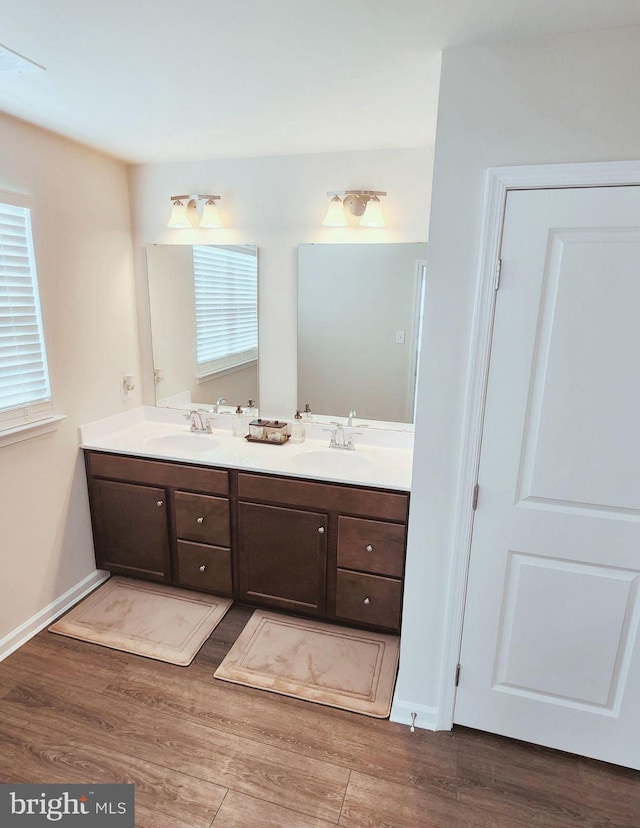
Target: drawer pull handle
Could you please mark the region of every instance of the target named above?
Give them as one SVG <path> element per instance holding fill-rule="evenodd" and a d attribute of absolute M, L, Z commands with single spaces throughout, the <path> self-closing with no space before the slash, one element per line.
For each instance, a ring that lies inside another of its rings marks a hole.
<path fill-rule="evenodd" d="M 196 521 L 198 524 L 202 524 L 204 520 L 205 519 L 201 516 L 197 518 Z"/>
<path fill-rule="evenodd" d="M 163 506 L 164 505 L 164 501 L 162 500 L 158 500 L 156 504 L 159 508 Z"/>
<path fill-rule="evenodd" d="M 370 544 L 369 543 L 366 547 L 366 551 L 369 552 L 373 552 L 373 546 Z"/>
<path fill-rule="evenodd" d="M 366 605 L 370 605 L 371 603 L 371 601 L 369 597 L 365 597 L 363 601 L 363 604 Z"/>
<path fill-rule="evenodd" d="M 204 573 L 206 569 L 206 564 L 205 566 L 204 564 L 199 567 L 199 571 L 202 573 Z"/>
<path fill-rule="evenodd" d="M 318 533 L 323 534 L 325 533 L 325 528 L 322 526 L 321 525 L 318 529 Z"/>

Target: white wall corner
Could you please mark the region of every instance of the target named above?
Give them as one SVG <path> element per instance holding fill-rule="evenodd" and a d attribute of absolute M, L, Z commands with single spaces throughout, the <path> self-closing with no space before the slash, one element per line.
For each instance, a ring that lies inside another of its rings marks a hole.
<path fill-rule="evenodd" d="M 109 578 L 110 573 L 96 569 L 81 581 L 69 589 L 55 600 L 0 640 L 0 661 L 3 660 L 43 629 Z"/>
<path fill-rule="evenodd" d="M 400 699 L 394 698 L 390 715 L 390 721 L 411 726 L 413 721 L 412 713 L 415 713 L 415 727 L 433 731 L 440 729 L 437 725 L 438 721 L 438 708 L 415 703 Z"/>

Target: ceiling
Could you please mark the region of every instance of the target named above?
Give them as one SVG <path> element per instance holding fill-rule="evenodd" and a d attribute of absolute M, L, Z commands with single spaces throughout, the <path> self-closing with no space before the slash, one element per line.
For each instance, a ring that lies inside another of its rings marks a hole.
<path fill-rule="evenodd" d="M 45 67 L 46 71 L 0 75 L 0 109 L 129 162 L 179 161 L 366 149 L 432 146 L 434 142 L 441 50 L 453 46 L 640 25 L 640 4 L 635 0 L 223 0 L 9 0 L 0 0 L 1 44 Z"/>

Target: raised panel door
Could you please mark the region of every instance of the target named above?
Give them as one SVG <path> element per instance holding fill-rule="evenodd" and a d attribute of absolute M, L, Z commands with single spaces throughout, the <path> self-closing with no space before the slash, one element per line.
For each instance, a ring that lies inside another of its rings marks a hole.
<path fill-rule="evenodd" d="M 160 488 L 102 480 L 92 480 L 90 489 L 97 567 L 119 574 L 159 581 L 171 581 L 166 491 Z"/>
<path fill-rule="evenodd" d="M 502 247 L 502 274 L 497 299 L 479 472 L 479 497 L 474 522 L 455 719 L 457 723 L 640 769 L 640 442 L 638 432 L 640 341 L 640 186 L 508 192 Z"/>
<path fill-rule="evenodd" d="M 328 518 L 323 513 L 241 502 L 238 506 L 240 597 L 263 605 L 316 615 L 325 614 L 327 538 Z"/>

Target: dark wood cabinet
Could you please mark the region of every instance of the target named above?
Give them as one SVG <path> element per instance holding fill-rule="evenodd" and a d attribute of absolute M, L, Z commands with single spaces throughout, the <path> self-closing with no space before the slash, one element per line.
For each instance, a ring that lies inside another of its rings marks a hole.
<path fill-rule="evenodd" d="M 86 450 L 86 459 L 97 566 L 115 573 L 171 583 L 187 588 L 227 595 L 255 605 L 393 632 L 400 630 L 409 494 L 402 492 L 202 466 Z"/>
<path fill-rule="evenodd" d="M 241 597 L 248 601 L 365 626 L 397 632 L 400 628 L 409 494 L 354 486 L 239 472 L 237 476 L 238 514 L 238 549 Z M 325 573 L 315 584 L 313 559 Z M 318 543 L 318 557 L 314 559 L 314 530 Z M 306 549 L 305 568 L 301 564 L 303 543 Z M 310 600 L 317 589 L 318 608 Z"/>
<path fill-rule="evenodd" d="M 338 516 L 338 536 L 337 563 L 339 567 L 384 575 L 399 578 L 403 577 L 406 538 L 406 528 L 404 523 L 388 523 L 380 521 L 349 517 Z"/>
<path fill-rule="evenodd" d="M 402 592 L 402 581 L 364 573 L 338 569 L 336 591 L 336 618 L 371 626 L 379 626 L 395 630 L 399 629 Z"/>
<path fill-rule="evenodd" d="M 175 522 L 176 553 L 175 582 L 180 586 L 229 596 L 233 593 L 231 546 L 230 507 L 228 498 L 176 491 L 173 498 Z"/>
<path fill-rule="evenodd" d="M 326 558 L 327 554 L 327 516 L 322 513 L 242 502 L 238 506 L 238 543 L 239 597 L 263 605 L 308 614 L 325 615 Z"/>
<path fill-rule="evenodd" d="M 230 547 L 230 524 L 229 503 L 228 498 L 214 497 L 178 491 L 175 495 L 175 512 L 176 534 L 181 539 L 222 546 Z"/>
<path fill-rule="evenodd" d="M 347 621 L 389 628 L 394 630 L 399 629 L 400 623 L 406 540 L 406 524 L 340 516 L 338 522 L 335 617 Z"/>
<path fill-rule="evenodd" d="M 178 540 L 176 554 L 176 583 L 182 587 L 228 596 L 233 593 L 231 554 L 229 548 Z"/>
<path fill-rule="evenodd" d="M 180 586 L 227 595 L 233 594 L 229 492 L 229 473 L 223 470 L 88 451 L 86 459 L 97 566 L 118 574 L 164 581 Z"/>
<path fill-rule="evenodd" d="M 171 578 L 167 496 L 165 489 L 99 479 L 93 479 L 90 486 L 96 559 L 98 567 L 118 574 L 141 577 L 168 582 Z"/>
<path fill-rule="evenodd" d="M 233 594 L 232 571 L 230 505 L 228 498 L 178 491 L 174 495 L 174 504 L 176 547 L 175 582 L 181 586 L 228 596 Z"/>

